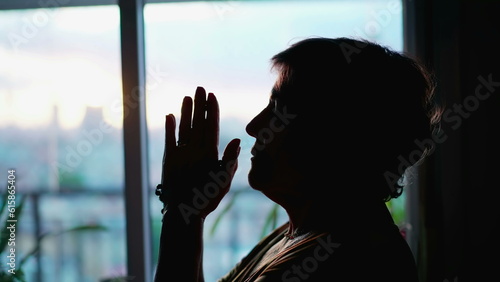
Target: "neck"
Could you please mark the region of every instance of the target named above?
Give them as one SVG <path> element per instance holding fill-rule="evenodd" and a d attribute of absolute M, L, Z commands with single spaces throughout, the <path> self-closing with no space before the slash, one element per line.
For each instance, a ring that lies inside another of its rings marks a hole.
<path fill-rule="evenodd" d="M 299 233 L 303 231 L 320 230 L 356 230 L 360 228 L 375 228 L 381 226 L 385 226 L 395 223 L 384 201 L 374 201 L 370 202 L 357 200 L 352 202 L 347 201 L 335 204 L 333 200 L 331 203 L 321 203 L 310 200 L 304 202 L 302 198 L 302 201 L 279 203 L 286 211 L 289 217 L 289 234 Z"/>

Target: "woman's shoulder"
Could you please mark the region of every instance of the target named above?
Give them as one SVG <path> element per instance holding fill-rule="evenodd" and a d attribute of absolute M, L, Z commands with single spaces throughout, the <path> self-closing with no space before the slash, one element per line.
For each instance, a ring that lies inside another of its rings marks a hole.
<path fill-rule="evenodd" d="M 229 281 L 243 281 L 252 274 L 255 268 L 267 251 L 279 241 L 283 238 L 284 234 L 288 228 L 288 222 L 287 222 L 276 228 L 270 233 L 261 239 L 252 249 L 247 255 L 240 260 L 235 267 L 228 272 L 225 276 L 218 280 L 218 282 Z"/>
<path fill-rule="evenodd" d="M 366 279 L 380 278 L 385 281 L 393 281 L 404 282 L 409 281 L 416 282 L 418 277 L 412 254 L 408 246 L 396 229 L 384 230 L 381 234 L 373 235 L 368 232 L 364 234 L 352 234 L 352 236 L 339 236 L 333 232 L 312 232 L 301 241 L 285 252 L 269 267 L 261 275 L 263 281 L 334 281 L 362 281 Z"/>
<path fill-rule="evenodd" d="M 289 282 L 306 280 L 310 282 L 321 281 L 362 281 L 366 279 L 380 278 L 385 281 L 412 282 L 418 281 L 416 269 L 411 251 L 399 232 L 397 227 L 383 229 L 354 232 L 345 232 L 341 234 L 333 231 L 311 231 L 297 238 L 295 242 L 289 246 L 263 267 L 258 267 L 259 262 L 267 251 L 278 242 L 283 239 L 288 227 L 287 223 L 276 229 L 258 243 L 253 249 L 238 265 L 223 281 L 252 281 L 256 282 L 277 281 Z"/>

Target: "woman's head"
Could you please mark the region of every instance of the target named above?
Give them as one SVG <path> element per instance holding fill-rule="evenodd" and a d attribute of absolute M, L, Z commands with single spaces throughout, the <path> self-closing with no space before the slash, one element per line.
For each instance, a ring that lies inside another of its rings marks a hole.
<path fill-rule="evenodd" d="M 415 144 L 431 137 L 433 127 L 439 120 L 439 112 L 433 102 L 434 86 L 431 76 L 416 60 L 378 44 L 346 38 L 310 38 L 296 43 L 272 58 L 272 65 L 278 76 L 272 92 L 280 98 L 281 110 L 295 116 L 286 126 L 286 135 L 279 147 L 290 156 L 290 165 L 303 175 L 302 183 L 321 194 L 322 190 L 336 191 L 335 187 L 342 183 L 343 187 L 341 194 L 346 197 L 364 195 L 386 199 L 399 196 L 401 191 L 396 182 L 389 183 L 386 176 L 389 172 L 392 180 L 405 172 L 401 170 L 401 159 L 410 156 L 415 160 L 415 152 L 420 148 Z M 429 148 L 425 153 L 420 149 L 422 156 L 433 148 Z"/>

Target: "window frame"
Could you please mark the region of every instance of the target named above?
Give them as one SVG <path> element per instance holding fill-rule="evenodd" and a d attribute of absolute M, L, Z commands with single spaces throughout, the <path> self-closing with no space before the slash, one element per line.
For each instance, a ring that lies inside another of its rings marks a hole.
<path fill-rule="evenodd" d="M 121 60 L 123 95 L 123 106 L 128 108 L 128 114 L 123 121 L 125 189 L 124 188 L 127 253 L 127 271 L 128 275 L 140 281 L 152 281 L 153 260 L 151 236 L 151 221 L 149 209 L 149 202 L 151 191 L 148 179 L 148 163 L 145 84 L 146 77 L 145 70 L 144 5 L 150 3 L 185 2 L 192 2 L 190 0 L 73 0 L 0 0 L 0 11 L 7 10 L 95 6 L 104 5 L 118 5 L 120 14 Z M 402 1 L 403 7 L 403 51 L 413 54 L 425 53 L 423 49 L 423 28 L 417 25 L 418 15 L 422 5 L 414 1 Z M 407 190 L 409 194 L 406 201 L 407 221 L 413 229 L 408 234 L 407 240 L 416 258 L 417 256 L 419 227 L 418 210 L 418 186 Z M 125 101 L 134 101 L 136 106 L 131 106 Z"/>
<path fill-rule="evenodd" d="M 123 119 L 124 157 L 125 186 L 124 190 L 125 206 L 127 269 L 127 275 L 141 281 L 152 281 L 152 273 L 153 267 L 152 263 L 151 222 L 149 210 L 149 202 L 150 186 L 148 182 L 147 137 L 147 131 L 145 110 L 145 80 L 144 29 L 143 8 L 146 3 L 142 0 L 29 0 L 22 1 L 12 0 L 1 0 L 0 5 L 0 11 L 9 10 L 95 6 L 106 5 L 118 5 L 120 15 L 121 57 L 123 108 L 128 107 L 128 115 Z M 135 102 L 134 106 L 130 106 L 130 101 Z"/>

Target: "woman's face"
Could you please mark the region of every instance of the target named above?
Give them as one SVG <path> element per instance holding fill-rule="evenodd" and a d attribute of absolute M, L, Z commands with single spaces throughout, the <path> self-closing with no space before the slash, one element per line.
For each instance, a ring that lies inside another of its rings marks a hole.
<path fill-rule="evenodd" d="M 293 156 L 293 152 L 289 146 L 286 146 L 286 139 L 290 131 L 290 127 L 297 115 L 290 112 L 285 102 L 285 97 L 286 93 L 281 92 L 274 87 L 267 106 L 255 117 L 250 121 L 246 128 L 247 133 L 251 136 L 257 138 L 252 150 L 251 167 L 248 178 L 251 187 L 267 194 L 272 194 L 285 192 L 290 193 L 293 186 L 297 183 L 300 178 L 300 172 L 291 165 Z"/>

